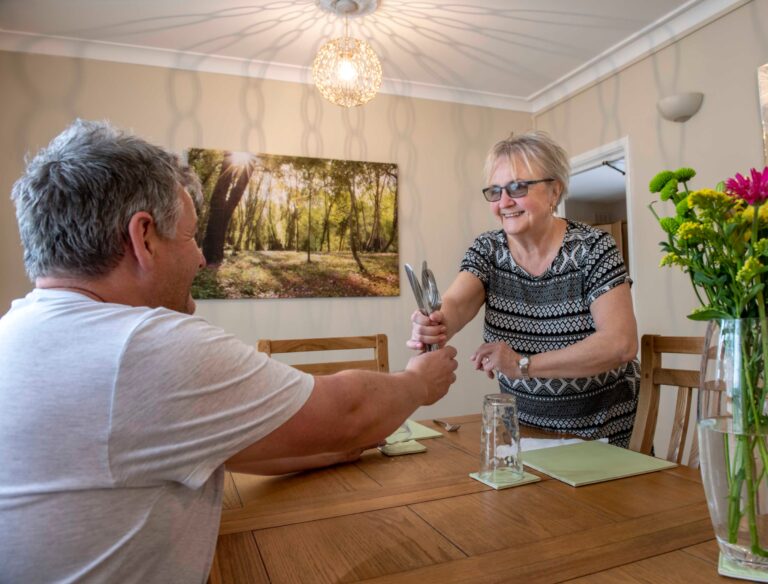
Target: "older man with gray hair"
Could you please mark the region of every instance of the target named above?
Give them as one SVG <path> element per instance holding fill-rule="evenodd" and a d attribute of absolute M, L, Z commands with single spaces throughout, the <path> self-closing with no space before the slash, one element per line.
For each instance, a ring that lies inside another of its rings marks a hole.
<path fill-rule="evenodd" d="M 198 182 L 173 154 L 102 122 L 76 121 L 28 163 L 25 173 L 12 188 L 27 270 L 36 287 L 0 320 L 0 581 L 204 582 L 215 550 L 222 495 L 224 464 L 239 472 L 279 473 L 350 460 L 391 433 L 415 408 L 440 400 L 455 379 L 455 350 L 451 347 L 411 358 L 404 371 L 389 375 L 357 370 L 316 378 L 273 360 L 192 314 L 191 282 L 204 261 L 196 242 Z"/>

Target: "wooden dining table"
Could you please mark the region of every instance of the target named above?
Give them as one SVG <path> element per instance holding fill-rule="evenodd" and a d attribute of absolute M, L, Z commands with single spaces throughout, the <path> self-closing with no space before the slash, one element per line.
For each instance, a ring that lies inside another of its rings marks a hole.
<path fill-rule="evenodd" d="M 366 452 L 357 462 L 277 478 L 227 473 L 220 531 L 210 583 L 316 583 L 361 582 L 422 584 L 520 582 L 628 583 L 729 582 L 717 573 L 718 552 L 698 469 L 682 467 L 575 488 L 537 472 L 542 481 L 497 491 L 467 476 L 479 467 L 480 415 L 447 418 L 462 425 L 460 430 L 421 442 L 428 448 L 425 453 L 388 457 L 375 450 Z M 441 431 L 432 421 L 421 423 Z M 527 428 L 523 435 L 538 435 Z"/>

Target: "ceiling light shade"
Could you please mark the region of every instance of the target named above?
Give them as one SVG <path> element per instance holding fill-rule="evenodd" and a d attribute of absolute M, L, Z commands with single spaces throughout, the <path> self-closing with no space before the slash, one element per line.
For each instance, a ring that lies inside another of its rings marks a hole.
<path fill-rule="evenodd" d="M 321 46 L 313 64 L 313 80 L 322 95 L 332 103 L 345 107 L 359 106 L 371 100 L 376 94 L 381 85 L 382 71 L 379 59 L 369 44 L 364 41 L 346 36 L 332 40 Z"/>
<path fill-rule="evenodd" d="M 698 112 L 701 106 L 704 97 L 702 93 L 696 92 L 688 92 L 671 95 L 661 99 L 657 102 L 657 108 L 664 119 L 676 122 L 685 122 Z"/>

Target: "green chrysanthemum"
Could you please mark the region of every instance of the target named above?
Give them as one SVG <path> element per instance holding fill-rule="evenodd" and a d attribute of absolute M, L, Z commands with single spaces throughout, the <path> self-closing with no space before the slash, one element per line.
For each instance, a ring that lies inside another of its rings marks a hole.
<path fill-rule="evenodd" d="M 661 218 L 659 222 L 662 229 L 667 233 L 673 236 L 677 231 L 680 224 L 676 217 L 665 217 Z"/>
<path fill-rule="evenodd" d="M 763 268 L 763 264 L 754 257 L 749 257 L 744 264 L 739 270 L 736 277 L 738 281 L 740 281 L 746 284 L 750 283 L 755 277 L 759 275 L 760 269 Z"/>
<path fill-rule="evenodd" d="M 649 189 L 651 193 L 659 193 L 666 183 L 671 179 L 675 178 L 675 174 L 670 171 L 666 170 L 659 173 L 650 181 L 649 185 Z"/>
<path fill-rule="evenodd" d="M 678 183 L 676 179 L 672 178 L 664 185 L 660 192 L 660 199 L 663 201 L 674 198 L 678 191 Z"/>
<path fill-rule="evenodd" d="M 676 213 L 679 218 L 684 218 L 688 212 L 689 208 L 688 197 L 685 197 L 679 201 L 676 205 Z"/>
<path fill-rule="evenodd" d="M 686 167 L 682 167 L 673 172 L 675 177 L 679 182 L 686 182 L 690 180 L 697 175 L 694 169 Z"/>

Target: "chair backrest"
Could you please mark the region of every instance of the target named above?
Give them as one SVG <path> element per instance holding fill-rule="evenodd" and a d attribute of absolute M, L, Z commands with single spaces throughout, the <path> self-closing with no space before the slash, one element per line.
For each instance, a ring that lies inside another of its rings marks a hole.
<path fill-rule="evenodd" d="M 660 388 L 664 386 L 676 389 L 676 405 L 673 423 L 666 459 L 681 464 L 688 431 L 693 392 L 700 387 L 700 371 L 691 369 L 677 369 L 663 367 L 663 356 L 673 354 L 702 355 L 704 341 L 703 337 L 682 337 L 651 335 L 643 335 L 641 342 L 641 379 L 638 406 L 634 429 L 630 443 L 630 449 L 646 454 L 651 454 L 653 446 L 659 408 Z M 693 433 L 687 466 L 698 467 L 698 446 L 696 432 Z"/>
<path fill-rule="evenodd" d="M 291 364 L 297 369 L 315 375 L 323 375 L 335 373 L 347 369 L 358 369 L 385 372 L 389 371 L 387 336 L 382 333 L 377 335 L 278 340 L 259 340 L 257 347 L 259 351 L 271 356 L 277 353 L 297 353 L 321 351 L 342 351 L 364 349 L 372 349 L 372 358 L 351 360 L 313 363 Z"/>

